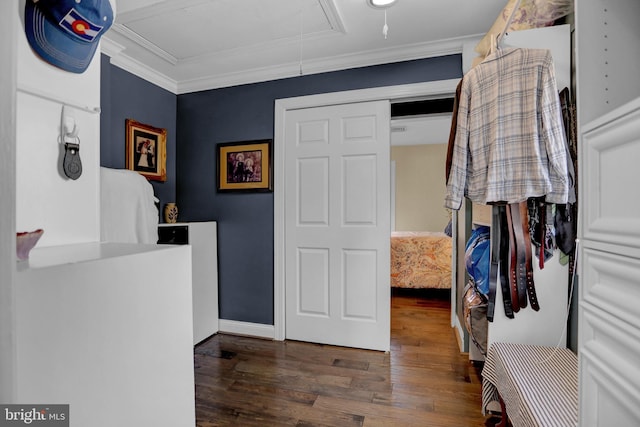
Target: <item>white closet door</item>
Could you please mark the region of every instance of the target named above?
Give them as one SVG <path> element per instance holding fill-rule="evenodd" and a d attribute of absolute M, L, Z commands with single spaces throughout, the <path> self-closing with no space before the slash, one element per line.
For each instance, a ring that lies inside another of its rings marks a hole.
<path fill-rule="evenodd" d="M 305 341 L 386 351 L 390 349 L 390 145 L 390 108 L 388 100 L 304 109 L 287 112 L 285 130 L 285 189 L 287 202 L 285 210 L 286 272 L 286 338 Z"/>

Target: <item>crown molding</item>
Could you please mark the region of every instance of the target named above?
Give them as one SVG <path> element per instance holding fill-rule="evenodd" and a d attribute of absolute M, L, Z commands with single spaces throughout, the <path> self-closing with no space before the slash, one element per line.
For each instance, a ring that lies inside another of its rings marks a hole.
<path fill-rule="evenodd" d="M 129 56 L 122 46 L 104 37 L 103 52 L 109 56 L 112 64 L 167 90 L 175 94 L 182 94 L 220 88 L 287 78 L 295 77 L 300 75 L 300 63 L 297 62 L 230 73 L 213 75 L 197 79 L 178 81 L 149 67 Z M 342 55 L 312 60 L 302 61 L 302 75 L 307 75 L 398 62 L 462 53 L 464 44 L 478 40 L 478 34 L 468 37 L 447 39 L 434 42 L 422 43 L 411 45 L 363 52 L 356 54 Z M 175 67 L 179 68 L 180 60 Z"/>
<path fill-rule="evenodd" d="M 302 75 L 315 74 L 369 66 L 449 55 L 462 53 L 464 44 L 477 39 L 476 35 L 467 37 L 449 39 L 436 42 L 423 43 L 405 46 L 401 48 L 390 48 L 353 54 L 334 56 L 327 58 L 303 61 L 302 66 Z M 300 75 L 300 63 L 296 62 L 287 64 L 213 76 L 178 82 L 178 94 L 187 93 L 238 85 L 287 78 L 295 77 Z"/>
<path fill-rule="evenodd" d="M 124 48 L 120 49 L 114 49 L 114 46 L 119 46 L 118 44 L 103 37 L 102 42 L 107 42 L 102 45 L 101 52 L 110 57 L 111 64 L 120 68 L 172 93 L 177 94 L 178 85 L 176 81 L 161 73 L 132 58 L 124 53 Z"/>
<path fill-rule="evenodd" d="M 106 37 L 103 37 L 100 42 L 100 46 L 101 52 L 111 57 L 117 56 L 121 54 L 126 48 L 122 45 Z"/>
<path fill-rule="evenodd" d="M 172 65 L 178 65 L 178 58 L 177 58 L 159 47 L 155 44 L 150 42 L 146 39 L 122 24 L 114 24 L 111 29 L 114 32 L 128 39 Z"/>

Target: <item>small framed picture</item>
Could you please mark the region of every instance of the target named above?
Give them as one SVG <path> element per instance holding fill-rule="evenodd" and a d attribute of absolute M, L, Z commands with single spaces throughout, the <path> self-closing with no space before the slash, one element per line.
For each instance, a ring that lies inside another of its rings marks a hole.
<path fill-rule="evenodd" d="M 137 122 L 131 119 L 126 119 L 126 150 L 125 165 L 126 169 L 136 171 L 150 180 L 162 181 L 166 181 L 166 129 L 158 128 Z"/>
<path fill-rule="evenodd" d="M 219 192 L 232 191 L 263 192 L 272 192 L 272 158 L 271 154 L 272 140 L 255 140 L 251 141 L 218 144 L 218 158 L 217 171 Z"/>

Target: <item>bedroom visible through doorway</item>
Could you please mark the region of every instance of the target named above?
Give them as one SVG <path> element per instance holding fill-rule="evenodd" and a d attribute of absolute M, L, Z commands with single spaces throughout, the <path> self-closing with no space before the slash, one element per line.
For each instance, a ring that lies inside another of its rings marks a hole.
<path fill-rule="evenodd" d="M 391 137 L 392 183 L 391 211 L 394 222 L 391 232 L 391 287 L 414 289 L 450 289 L 452 280 L 451 213 L 442 206 L 446 190 L 445 165 L 453 104 L 453 98 L 438 98 L 427 100 L 392 103 Z"/>

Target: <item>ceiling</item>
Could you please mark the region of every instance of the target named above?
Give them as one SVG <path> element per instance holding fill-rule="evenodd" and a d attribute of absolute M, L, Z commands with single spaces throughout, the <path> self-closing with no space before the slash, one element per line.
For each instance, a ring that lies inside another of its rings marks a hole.
<path fill-rule="evenodd" d="M 115 24 L 103 38 L 102 52 L 110 56 L 113 64 L 177 94 L 336 70 L 458 53 L 462 53 L 463 45 L 478 40 L 491 26 L 508 0 L 400 0 L 387 11 L 388 37 L 384 37 L 382 31 L 386 12 L 368 5 L 366 0 L 121 0 L 117 3 Z"/>
<path fill-rule="evenodd" d="M 111 63 L 172 92 L 178 94 L 337 70 L 461 53 L 464 47 L 471 50 L 492 25 L 508 0 L 400 0 L 387 11 L 388 36 L 384 38 L 385 11 L 368 6 L 367 0 L 121 0 L 117 2 L 115 23 L 102 40 L 102 52 L 111 57 Z M 392 120 L 391 145 L 446 143 L 449 133 L 452 115 L 446 113 L 426 116 L 397 117 Z"/>

